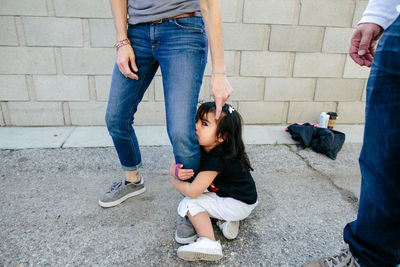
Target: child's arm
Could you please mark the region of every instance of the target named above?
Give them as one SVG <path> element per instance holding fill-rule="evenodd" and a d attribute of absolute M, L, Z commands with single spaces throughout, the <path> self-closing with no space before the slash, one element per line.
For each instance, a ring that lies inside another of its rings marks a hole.
<path fill-rule="evenodd" d="M 218 172 L 214 171 L 203 171 L 199 173 L 198 174 L 192 183 L 181 181 L 175 178 L 172 178 L 172 183 L 175 188 L 181 193 L 191 198 L 195 198 L 202 194 L 204 191 L 212 182 L 218 174 Z"/>

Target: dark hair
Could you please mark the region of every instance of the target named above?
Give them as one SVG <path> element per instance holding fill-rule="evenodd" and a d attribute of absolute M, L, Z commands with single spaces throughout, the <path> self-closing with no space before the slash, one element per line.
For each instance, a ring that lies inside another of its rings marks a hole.
<path fill-rule="evenodd" d="M 254 171 L 251 165 L 247 154 L 245 151 L 245 147 L 242 138 L 242 119 L 240 115 L 231 105 L 225 104 L 222 108 L 222 112 L 220 117 L 217 122 L 217 131 L 216 135 L 221 136 L 224 140 L 224 142 L 220 144 L 223 150 L 227 155 L 225 158 L 230 159 L 235 159 L 239 160 L 241 164 L 244 169 L 248 169 Z M 205 115 L 211 112 L 216 112 L 216 107 L 215 102 L 205 102 L 200 105 L 197 111 L 196 117 L 196 121 L 203 119 Z"/>

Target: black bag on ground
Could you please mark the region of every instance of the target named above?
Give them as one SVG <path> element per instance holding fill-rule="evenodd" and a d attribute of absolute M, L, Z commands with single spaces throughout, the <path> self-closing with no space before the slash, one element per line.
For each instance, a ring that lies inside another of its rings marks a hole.
<path fill-rule="evenodd" d="M 311 146 L 313 150 L 319 153 L 326 154 L 330 158 L 334 160 L 336 159 L 338 153 L 342 147 L 346 138 L 344 133 L 326 128 L 322 128 L 316 127 L 308 123 L 300 125 L 301 124 L 293 124 L 288 127 L 288 130 L 294 140 L 299 141 L 303 148 Z"/>

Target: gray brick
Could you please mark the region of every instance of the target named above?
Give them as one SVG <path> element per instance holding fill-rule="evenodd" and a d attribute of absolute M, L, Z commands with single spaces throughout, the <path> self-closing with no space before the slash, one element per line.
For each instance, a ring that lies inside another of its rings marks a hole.
<path fill-rule="evenodd" d="M 0 45 L 7 45 L 14 46 L 18 45 L 18 41 L 17 34 L 16 25 L 14 19 L 14 17 L 8 16 L 3 16 L 1 17 L 0 18 L 0 23 L 1 27 L 0 28 Z"/>
<path fill-rule="evenodd" d="M 211 100 L 209 84 L 210 82 L 210 77 L 203 77 L 202 85 L 200 91 L 199 97 L 199 101 L 207 101 Z M 228 79 L 229 81 L 229 78 Z"/>
<path fill-rule="evenodd" d="M 1 105 L 0 106 L 0 126 L 5 126 L 5 122 L 3 117 L 3 113 Z"/>
<path fill-rule="evenodd" d="M 315 79 L 303 78 L 267 78 L 265 82 L 265 94 L 264 99 L 268 101 L 312 101 L 314 94 L 315 83 Z"/>
<path fill-rule="evenodd" d="M 259 101 L 255 102 L 240 102 L 238 110 L 241 115 L 242 115 L 244 124 L 255 124 L 276 123 L 284 123 L 286 119 L 287 109 L 287 104 L 284 102 L 268 102 Z"/>
<path fill-rule="evenodd" d="M 340 77 L 342 74 L 345 57 L 344 55 L 336 54 L 309 53 L 297 53 L 296 55 L 294 67 L 294 77 Z"/>
<path fill-rule="evenodd" d="M 351 27 L 353 13 L 355 4 L 354 0 L 334 0 L 336 1 L 328 0 L 301 0 L 302 4 L 299 24 L 302 25 L 330 26 L 347 27 Z"/>
<path fill-rule="evenodd" d="M 322 42 L 324 31 L 323 27 L 292 26 L 272 25 L 271 31 L 270 42 L 269 46 L 271 51 L 289 51 L 312 52 L 321 51 Z"/>
<path fill-rule="evenodd" d="M 114 26 L 113 21 L 112 19 L 89 19 L 90 31 L 90 39 L 91 47 L 113 47 L 114 44 L 116 40 L 116 35 Z"/>
<path fill-rule="evenodd" d="M 64 121 L 63 116 L 62 107 L 61 103 L 55 103 L 33 102 L 7 102 L 8 108 L 11 124 L 11 125 L 16 126 L 59 126 L 64 125 Z"/>
<path fill-rule="evenodd" d="M 224 23 L 224 48 L 228 50 L 262 50 L 269 34 L 269 27 L 262 25 L 248 24 L 236 23 Z"/>
<path fill-rule="evenodd" d="M 37 100 L 44 101 L 89 101 L 89 97 L 88 76 L 34 76 L 33 78 L 35 91 Z"/>
<path fill-rule="evenodd" d="M 343 77 L 346 78 L 368 78 L 369 76 L 370 70 L 371 69 L 365 66 L 360 66 L 353 61 L 349 56 L 346 57 L 346 62 L 345 64 Z"/>
<path fill-rule="evenodd" d="M 56 72 L 55 61 L 54 56 L 54 52 L 52 48 L 37 48 L 15 47 L 0 47 L 0 74 L 55 74 Z"/>
<path fill-rule="evenodd" d="M 230 98 L 231 101 L 244 100 L 248 101 L 261 99 L 260 95 L 261 96 L 263 95 L 264 83 L 264 78 L 244 77 L 229 77 L 229 81 L 231 85 L 234 90 Z"/>
<path fill-rule="evenodd" d="M 155 88 L 155 100 L 158 101 L 164 101 L 164 97 L 163 86 L 162 77 L 160 76 L 155 76 L 154 80 Z"/>
<path fill-rule="evenodd" d="M 299 5 L 299 1 L 287 0 L 245 0 L 244 5 L 244 13 L 243 22 L 248 23 L 278 24 L 292 24 L 296 20 L 297 12 Z"/>
<path fill-rule="evenodd" d="M 226 70 L 227 75 L 234 75 L 236 66 L 237 65 L 240 63 L 236 61 L 236 54 L 239 52 L 233 51 L 224 51 L 224 58 L 225 62 Z M 208 54 L 207 63 L 205 71 L 205 75 L 211 75 L 212 70 L 212 66 L 211 53 L 209 52 Z"/>
<path fill-rule="evenodd" d="M 25 31 L 26 41 L 29 46 L 83 46 L 82 35 L 82 23 L 80 19 L 62 18 L 55 18 L 49 17 L 45 18 L 39 17 L 25 17 L 22 19 Z"/>
<path fill-rule="evenodd" d="M 364 123 L 365 121 L 365 102 L 339 102 L 338 107 L 338 114 L 337 123 Z"/>
<path fill-rule="evenodd" d="M 349 50 L 349 48 L 351 37 L 354 31 L 354 29 L 350 28 L 326 28 L 325 36 L 323 45 L 322 52 L 333 53 L 343 53 L 347 54 Z"/>
<path fill-rule="evenodd" d="M 242 54 L 241 63 L 240 74 L 244 76 L 289 76 L 291 73 L 293 62 L 293 55 L 289 53 L 279 52 L 251 52 L 243 51 Z"/>
<path fill-rule="evenodd" d="M 221 9 L 221 13 L 222 21 L 225 22 L 232 22 L 241 21 L 242 14 L 243 0 L 222 0 L 220 1 Z"/>
<path fill-rule="evenodd" d="M 0 75 L 0 101 L 10 101 L 25 100 L 29 100 L 29 97 L 26 84 L 25 76 L 23 75 Z"/>
<path fill-rule="evenodd" d="M 113 67 L 115 63 L 116 56 L 115 49 L 111 48 L 62 48 L 61 51 L 64 74 L 91 75 L 108 75 L 112 73 Z"/>
<path fill-rule="evenodd" d="M 0 0 L 0 15 L 24 15 L 41 16 L 45 16 L 47 15 L 47 11 L 46 0 Z"/>
<path fill-rule="evenodd" d="M 165 107 L 163 102 L 143 102 L 138 106 L 138 110 L 135 115 L 135 119 L 134 124 L 137 125 L 165 125 Z"/>
<path fill-rule="evenodd" d="M 366 102 L 366 89 L 368 81 L 369 80 L 364 80 L 363 92 L 362 96 L 361 101 Z"/>
<path fill-rule="evenodd" d="M 363 84 L 364 86 L 364 80 L 360 79 L 318 79 L 316 87 L 315 98 L 316 101 L 356 101 L 360 99 L 362 94 Z"/>
<path fill-rule="evenodd" d="M 56 16 L 67 17 L 93 18 L 112 18 L 111 8 L 108 0 L 87 0 L 83 1 L 79 0 L 71 0 L 67 1 L 61 0 L 55 0 L 55 8 Z"/>
<path fill-rule="evenodd" d="M 105 125 L 105 115 L 107 103 L 105 102 L 96 102 L 90 101 L 92 102 L 69 102 L 70 113 L 71 119 L 71 125 Z"/>
<path fill-rule="evenodd" d="M 106 101 L 108 100 L 109 90 L 110 92 L 111 78 L 113 76 L 107 75 L 109 76 L 95 76 L 96 92 L 97 100 L 100 101 Z"/>
<path fill-rule="evenodd" d="M 333 102 L 291 102 L 289 108 L 288 123 L 295 123 L 302 122 L 317 123 L 319 118 L 319 114 L 324 111 L 327 112 L 336 111 L 336 104 Z"/>
<path fill-rule="evenodd" d="M 361 18 L 363 13 L 367 6 L 368 2 L 369 1 L 357 1 L 353 19 L 352 27 L 356 27 Z"/>

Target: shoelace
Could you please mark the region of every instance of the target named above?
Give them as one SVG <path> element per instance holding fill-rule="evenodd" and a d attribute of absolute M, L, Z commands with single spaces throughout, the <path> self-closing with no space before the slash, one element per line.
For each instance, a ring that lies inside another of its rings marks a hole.
<path fill-rule="evenodd" d="M 329 267 L 348 267 L 353 266 L 360 267 L 360 266 L 356 261 L 349 250 L 348 249 L 344 249 L 340 251 L 342 252 L 329 258 L 325 260 L 325 261 Z"/>
<path fill-rule="evenodd" d="M 111 187 L 109 191 L 110 192 L 116 191 L 120 186 L 121 188 L 122 182 L 120 181 L 118 182 L 114 182 Z"/>

